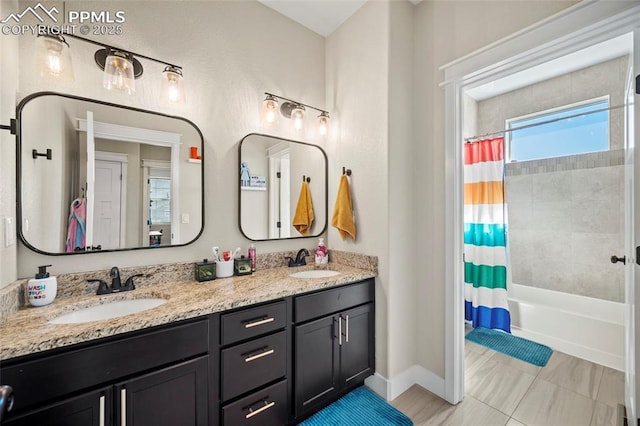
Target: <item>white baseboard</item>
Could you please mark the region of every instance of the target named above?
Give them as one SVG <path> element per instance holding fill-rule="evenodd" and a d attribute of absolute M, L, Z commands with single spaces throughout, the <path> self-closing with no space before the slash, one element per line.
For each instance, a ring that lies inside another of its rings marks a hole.
<path fill-rule="evenodd" d="M 392 401 L 415 384 L 419 385 L 430 392 L 444 399 L 445 391 L 445 380 L 420 365 L 415 365 L 410 367 L 390 380 L 377 373 L 364 380 L 366 385 L 379 395 L 389 401 Z"/>

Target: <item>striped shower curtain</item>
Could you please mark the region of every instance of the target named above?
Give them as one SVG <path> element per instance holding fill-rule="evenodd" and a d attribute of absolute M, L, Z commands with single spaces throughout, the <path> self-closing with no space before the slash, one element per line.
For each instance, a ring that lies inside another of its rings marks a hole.
<path fill-rule="evenodd" d="M 507 236 L 506 206 L 504 198 L 504 137 L 464 144 L 464 235 L 465 319 L 472 322 L 473 327 L 482 327 L 510 332 L 510 316 L 507 303 L 507 285 L 510 275 L 507 269 Z"/>

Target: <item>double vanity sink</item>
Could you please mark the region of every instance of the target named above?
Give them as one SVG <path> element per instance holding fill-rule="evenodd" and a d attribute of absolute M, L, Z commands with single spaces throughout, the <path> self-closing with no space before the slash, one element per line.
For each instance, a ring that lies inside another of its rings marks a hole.
<path fill-rule="evenodd" d="M 0 353 L 3 381 L 14 388 L 16 403 L 6 425 L 21 426 L 43 418 L 66 419 L 69 413 L 81 411 L 106 420 L 104 424 L 119 424 L 115 419 L 126 419 L 127 426 L 173 425 L 172 418 L 180 418 L 190 425 L 231 426 L 260 424 L 279 425 L 296 423 L 335 400 L 345 391 L 361 385 L 363 380 L 374 372 L 374 271 L 332 263 L 331 270 L 281 267 L 261 270 L 252 275 L 198 282 L 185 278 L 172 281 L 158 268 L 139 283 L 134 291 L 96 296 L 85 289 L 75 295 L 66 291 L 50 305 L 38 308 L 24 308 L 13 314 L 0 327 Z M 314 383 L 299 381 L 313 373 Z M 334 336 L 330 339 L 318 339 L 318 334 Z M 175 401 L 171 404 L 156 404 L 158 400 Z M 338 323 L 344 336 L 336 335 Z"/>

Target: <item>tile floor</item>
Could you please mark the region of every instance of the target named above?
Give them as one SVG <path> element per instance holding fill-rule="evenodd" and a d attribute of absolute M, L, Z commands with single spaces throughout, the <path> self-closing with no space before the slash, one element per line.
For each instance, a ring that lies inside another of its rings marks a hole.
<path fill-rule="evenodd" d="M 506 425 L 511 426 L 570 426 L 590 426 L 621 425 L 623 420 L 617 419 L 618 405 L 624 403 L 624 376 L 622 372 L 555 351 L 545 367 L 540 368 L 467 341 L 466 340 L 465 373 L 465 398 L 460 404 L 453 406 L 418 386 L 412 387 L 393 401 L 393 405 L 412 419 L 415 426 L 429 425 L 482 426 Z"/>

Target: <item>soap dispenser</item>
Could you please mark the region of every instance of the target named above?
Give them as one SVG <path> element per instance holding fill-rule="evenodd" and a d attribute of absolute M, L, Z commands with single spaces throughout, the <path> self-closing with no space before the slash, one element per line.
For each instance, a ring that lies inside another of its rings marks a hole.
<path fill-rule="evenodd" d="M 57 293 L 57 282 L 56 277 L 52 277 L 47 271 L 46 268 L 52 265 L 44 265 L 38 267 L 38 273 L 34 276 L 36 277 L 29 280 L 27 286 L 27 296 L 29 303 L 33 306 L 42 306 L 47 305 L 53 302 Z"/>
<path fill-rule="evenodd" d="M 328 263 L 328 258 L 327 249 L 324 243 L 324 238 L 319 238 L 318 246 L 317 246 L 315 254 L 315 263 L 318 265 L 323 265 Z"/>

